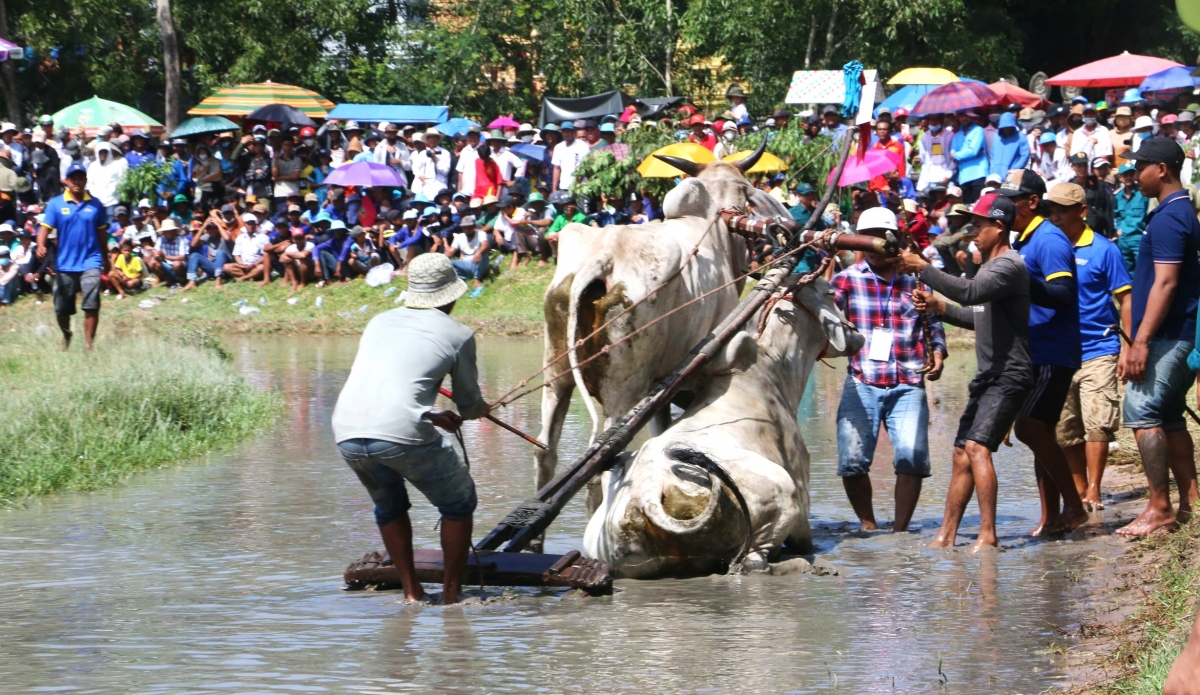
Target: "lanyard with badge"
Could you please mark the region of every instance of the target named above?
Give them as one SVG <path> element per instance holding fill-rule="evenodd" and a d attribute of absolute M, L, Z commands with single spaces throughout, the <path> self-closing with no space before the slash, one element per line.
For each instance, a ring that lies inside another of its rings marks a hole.
<path fill-rule="evenodd" d="M 886 299 L 882 296 L 882 288 L 877 274 L 872 271 L 871 275 L 872 283 L 875 289 L 873 295 L 877 302 L 879 309 L 879 324 L 872 327 L 867 358 L 872 361 L 890 362 L 894 340 L 894 331 L 889 327 L 885 328 L 882 322 L 886 314 L 885 309 L 890 309 L 896 275 L 894 271 L 888 286 Z"/>

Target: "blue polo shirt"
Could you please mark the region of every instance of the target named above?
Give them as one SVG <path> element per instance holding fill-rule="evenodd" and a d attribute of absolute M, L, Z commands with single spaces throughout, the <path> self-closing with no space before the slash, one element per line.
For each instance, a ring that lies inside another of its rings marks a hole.
<path fill-rule="evenodd" d="M 100 202 L 85 192 L 82 201 L 75 201 L 69 190 L 51 199 L 46 205 L 42 226 L 57 231 L 57 246 L 56 269 L 65 272 L 81 272 L 102 267 L 102 251 L 97 236 L 97 228 L 106 229 L 108 225 L 107 211 Z"/>
<path fill-rule="evenodd" d="M 1082 346 L 1079 309 L 1076 305 L 1069 310 L 1055 310 L 1035 304 L 1030 306 L 1029 346 L 1033 365 L 1050 365 L 1077 368 L 1081 365 Z M 1076 264 L 1073 245 L 1062 230 L 1038 215 L 1030 223 L 1013 246 L 1025 261 L 1031 281 L 1038 279 L 1048 282 L 1057 278 L 1074 276 Z"/>
<path fill-rule="evenodd" d="M 1146 227 L 1139 246 L 1139 254 L 1133 276 L 1131 337 L 1136 339 L 1155 277 L 1155 264 L 1181 264 L 1178 282 L 1166 315 L 1153 337 L 1157 339 L 1192 341 L 1196 332 L 1196 317 L 1200 293 L 1200 225 L 1186 191 L 1180 191 L 1166 197 L 1147 216 Z"/>
<path fill-rule="evenodd" d="M 1113 297 L 1131 289 L 1132 281 L 1124 265 L 1119 247 L 1102 236 L 1096 235 L 1090 227 L 1086 227 L 1075 246 L 1076 274 L 1078 287 L 1080 331 L 1082 339 L 1082 361 L 1087 361 L 1099 357 L 1119 354 L 1121 345 L 1119 335 L 1115 330 L 1105 334 L 1109 326 L 1119 322 L 1119 315 Z"/>

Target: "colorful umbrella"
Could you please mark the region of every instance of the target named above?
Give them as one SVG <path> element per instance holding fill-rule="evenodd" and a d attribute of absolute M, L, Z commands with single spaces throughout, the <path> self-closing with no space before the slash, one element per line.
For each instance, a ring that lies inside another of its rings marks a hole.
<path fill-rule="evenodd" d="M 453 137 L 459 134 L 464 134 L 472 127 L 480 127 L 479 123 L 467 118 L 457 117 L 436 125 L 434 127 L 448 137 Z"/>
<path fill-rule="evenodd" d="M 1200 80 L 1191 73 L 1197 68 L 1185 67 L 1172 67 L 1147 76 L 1140 84 L 1137 89 L 1140 93 L 1179 89 L 1191 89 L 1200 84 Z"/>
<path fill-rule="evenodd" d="M 162 124 L 134 108 L 109 100 L 94 97 L 74 104 L 51 115 L 55 125 L 73 129 L 82 127 L 89 137 L 95 135 L 99 128 L 108 124 L 116 123 L 129 130 L 139 129 L 157 134 L 162 133 Z"/>
<path fill-rule="evenodd" d="M 312 118 L 325 118 L 327 114 L 335 105 L 318 94 L 309 90 L 290 85 L 269 82 L 239 85 L 221 89 L 205 99 L 189 111 L 189 115 L 199 116 L 208 115 L 244 116 L 265 105 L 279 103 L 297 108 Z"/>
<path fill-rule="evenodd" d="M 206 116 L 204 117 L 194 117 L 183 122 L 170 134 L 169 138 L 184 138 L 206 134 L 238 130 L 238 124 L 219 116 Z"/>
<path fill-rule="evenodd" d="M 769 152 L 764 152 L 757 163 L 744 173 L 762 173 L 786 171 L 788 168 L 787 164 L 777 156 Z M 743 150 L 723 157 L 722 161 L 733 163 L 737 162 L 753 154 L 754 150 Z"/>
<path fill-rule="evenodd" d="M 1092 62 L 1067 71 L 1046 80 L 1049 85 L 1091 88 L 1126 87 L 1139 85 L 1146 77 L 1173 67 L 1182 67 L 1179 63 L 1161 58 L 1131 54 L 1126 51 L 1119 55 Z"/>
<path fill-rule="evenodd" d="M 488 129 L 520 128 L 520 124 L 510 116 L 500 116 L 487 125 Z"/>
<path fill-rule="evenodd" d="M 20 58 L 24 53 L 24 49 L 13 43 L 0 37 L 0 62 L 11 59 L 15 60 Z"/>
<path fill-rule="evenodd" d="M 258 108 L 244 117 L 249 120 L 280 123 L 287 127 L 297 126 L 301 127 L 308 126 L 316 126 L 315 122 L 301 110 L 285 104 L 269 104 Z"/>
<path fill-rule="evenodd" d="M 845 167 L 841 177 L 838 181 L 838 186 L 848 186 L 858 183 L 868 181 L 899 167 L 900 155 L 890 150 L 878 149 L 870 149 L 866 153 L 864 158 L 860 161 L 854 155 L 847 159 Z M 831 186 L 836 169 L 830 172 L 826 182 L 826 186 Z"/>
<path fill-rule="evenodd" d="M 385 165 L 372 162 L 357 162 L 339 166 L 324 179 L 324 184 L 341 186 L 388 187 L 406 187 L 406 181 L 393 169 Z"/>
<path fill-rule="evenodd" d="M 915 67 L 904 69 L 887 81 L 887 84 L 896 85 L 941 85 L 959 81 L 959 77 L 949 70 L 942 68 Z"/>
<path fill-rule="evenodd" d="M 1039 96 L 1005 80 L 988 85 L 991 90 L 1001 97 L 1001 105 L 1016 104 L 1022 107 L 1038 108 L 1044 105 L 1046 100 Z"/>
<path fill-rule="evenodd" d="M 540 162 L 544 161 L 546 146 L 523 143 L 518 143 L 511 146 L 508 150 L 520 157 Z"/>
<path fill-rule="evenodd" d="M 906 108 L 911 112 L 920 98 L 937 87 L 937 85 L 906 85 L 897 90 L 876 107 L 874 114 L 878 115 L 880 109 L 886 107 L 893 113 L 899 108 Z"/>
<path fill-rule="evenodd" d="M 1001 98 L 986 85 L 973 82 L 960 81 L 943 85 L 931 91 L 919 100 L 912 110 L 912 116 L 922 116 L 930 114 L 949 113 L 986 107 L 999 103 Z"/>
<path fill-rule="evenodd" d="M 716 160 L 713 152 L 696 143 L 683 142 L 670 144 L 659 149 L 647 156 L 637 168 L 640 175 L 646 178 L 674 178 L 683 175 L 681 171 L 657 158 L 655 155 L 665 155 L 678 157 L 699 163 L 708 163 Z"/>

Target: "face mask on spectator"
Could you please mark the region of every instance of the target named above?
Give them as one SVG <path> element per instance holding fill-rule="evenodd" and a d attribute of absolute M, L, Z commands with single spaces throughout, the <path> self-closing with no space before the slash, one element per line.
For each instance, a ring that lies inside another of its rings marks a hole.
<path fill-rule="evenodd" d="M 316 141 L 312 138 L 306 138 L 302 140 L 304 146 L 312 148 Z"/>
<path fill-rule="evenodd" d="M 1096 125 L 1097 119 L 1095 118 L 1088 118 L 1086 117 L 1082 119 L 1083 124 L 1087 126 L 1092 126 Z"/>
<path fill-rule="evenodd" d="M 942 129 L 943 126 L 940 124 L 935 124 L 930 126 L 930 132 L 935 133 L 939 133 Z"/>
<path fill-rule="evenodd" d="M 202 162 L 208 161 L 207 160 L 209 155 L 205 153 L 201 153 L 196 155 L 198 160 Z"/>
<path fill-rule="evenodd" d="M 1069 120 L 1069 125 L 1073 128 L 1077 128 L 1081 127 L 1083 123 L 1083 119 L 1080 117 L 1074 117 Z"/>
<path fill-rule="evenodd" d="M 533 139 L 533 135 L 523 135 L 519 137 L 522 142 L 527 144 L 532 143 Z"/>

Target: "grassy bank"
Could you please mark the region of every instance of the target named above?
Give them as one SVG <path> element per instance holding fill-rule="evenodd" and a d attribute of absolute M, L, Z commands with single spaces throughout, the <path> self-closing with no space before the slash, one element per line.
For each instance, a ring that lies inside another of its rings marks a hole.
<path fill-rule="evenodd" d="M 149 320 L 201 327 L 209 331 L 243 333 L 351 334 L 360 333 L 370 318 L 379 312 L 396 307 L 400 294 L 406 287 L 406 278 L 398 277 L 388 286 L 372 288 L 360 279 L 319 289 L 313 285 L 292 296 L 279 280 L 264 288 L 255 283 L 226 283 L 222 290 L 216 290 L 210 282 L 186 293 L 156 288 L 117 302 L 115 296 L 105 297 L 102 306 L 101 331 L 112 330 L 113 324 L 140 325 Z M 531 267 L 503 273 L 487 283 L 483 295 L 476 299 L 462 298 L 456 307 L 454 317 L 482 334 L 503 335 L 540 335 L 542 328 L 542 296 L 553 275 L 553 265 L 540 269 Z M 39 320 L 53 325 L 52 308 L 48 295 L 40 306 L 27 296 L 22 298 L 8 311 L 18 318 Z M 260 311 L 243 316 L 234 304 L 242 300 Z M 140 308 L 146 299 L 154 303 L 153 308 Z M 319 296 L 323 306 L 314 305 Z M 297 299 L 289 305 L 288 298 Z"/>
<path fill-rule="evenodd" d="M 282 408 L 278 397 L 252 387 L 237 377 L 210 334 L 185 328 L 131 333 L 110 331 L 99 339 L 94 354 L 83 353 L 81 334 L 70 352 L 62 353 L 52 318 L 47 322 L 15 320 L 15 309 L 0 315 L 0 382 L 4 390 L 4 415 L 0 419 L 0 503 L 20 497 L 63 490 L 92 489 L 115 484 L 136 471 L 179 461 L 212 449 L 228 446 L 271 424 Z"/>
<path fill-rule="evenodd" d="M 1090 691 L 1112 695 L 1159 695 L 1175 660 L 1186 641 L 1196 615 L 1197 599 L 1200 594 L 1200 520 L 1184 525 L 1177 533 L 1156 535 L 1141 542 L 1142 548 L 1161 560 L 1153 586 L 1138 612 L 1126 621 L 1128 631 L 1118 647 L 1113 661 L 1119 672 L 1114 680 Z"/>

